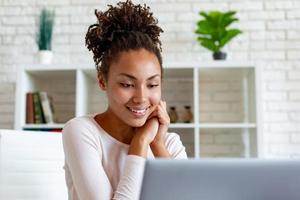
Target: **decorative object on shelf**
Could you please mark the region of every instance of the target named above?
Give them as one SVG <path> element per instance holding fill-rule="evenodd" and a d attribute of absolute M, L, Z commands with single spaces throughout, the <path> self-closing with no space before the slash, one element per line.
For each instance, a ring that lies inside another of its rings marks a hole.
<path fill-rule="evenodd" d="M 170 106 L 169 113 L 168 113 L 170 118 L 170 122 L 172 123 L 176 123 L 178 119 L 178 115 L 176 109 L 176 107 L 174 106 Z"/>
<path fill-rule="evenodd" d="M 191 123 L 193 120 L 193 115 L 191 109 L 191 107 L 187 105 L 183 107 L 185 108 L 182 116 L 182 119 L 185 124 L 186 123 Z"/>
<path fill-rule="evenodd" d="M 234 11 L 223 12 L 217 11 L 212 11 L 208 12 L 200 12 L 199 15 L 205 18 L 198 21 L 197 24 L 197 28 L 195 32 L 198 36 L 197 39 L 200 45 L 212 51 L 214 60 L 226 60 L 226 54 L 220 50 L 231 40 L 238 35 L 242 33 L 242 31 L 238 29 L 228 29 L 229 25 L 238 20 L 239 19 L 233 16 L 237 13 Z"/>
<path fill-rule="evenodd" d="M 55 16 L 54 11 L 46 10 L 48 9 L 43 9 L 41 12 L 39 19 L 39 30 L 37 34 L 37 42 L 39 49 L 39 59 L 41 64 L 51 64 L 53 55 L 52 50 L 52 35 L 53 31 L 54 19 Z"/>

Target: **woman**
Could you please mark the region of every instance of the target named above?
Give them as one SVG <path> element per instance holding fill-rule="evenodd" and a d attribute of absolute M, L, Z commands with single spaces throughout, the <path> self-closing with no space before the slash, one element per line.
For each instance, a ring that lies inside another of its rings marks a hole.
<path fill-rule="evenodd" d="M 130 1 L 118 3 L 116 7 L 110 6 L 106 12 L 95 11 L 98 22 L 90 26 L 86 35 L 86 47 L 93 52 L 98 74 L 99 87 L 106 92 L 109 106 L 105 112 L 91 116 L 78 117 L 68 121 L 63 130 L 63 140 L 65 155 L 65 164 L 66 180 L 70 199 L 94 200 L 123 199 L 138 200 L 142 181 L 145 160 L 157 157 L 174 159 L 187 158 L 185 149 L 177 134 L 167 132 L 170 120 L 166 110 L 166 103 L 161 100 L 162 60 L 159 36 L 162 30 L 157 24 L 157 20 L 152 15 L 148 7 L 134 4 Z"/>

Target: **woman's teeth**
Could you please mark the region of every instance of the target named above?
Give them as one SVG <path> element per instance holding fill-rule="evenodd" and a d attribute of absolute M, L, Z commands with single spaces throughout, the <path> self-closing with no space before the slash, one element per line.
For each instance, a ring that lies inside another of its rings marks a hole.
<path fill-rule="evenodd" d="M 128 109 L 132 112 L 136 113 L 137 114 L 144 114 L 148 108 L 140 109 L 136 109 L 128 107 Z"/>
<path fill-rule="evenodd" d="M 142 113 L 146 111 L 146 109 L 141 109 L 137 110 L 132 108 L 128 108 L 133 112 L 138 113 Z"/>

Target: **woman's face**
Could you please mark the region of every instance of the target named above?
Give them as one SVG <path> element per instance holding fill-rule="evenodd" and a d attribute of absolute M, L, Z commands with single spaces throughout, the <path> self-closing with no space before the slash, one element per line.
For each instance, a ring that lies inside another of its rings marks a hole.
<path fill-rule="evenodd" d="M 139 127 L 144 125 L 148 117 L 153 110 L 155 105 L 159 104 L 161 97 L 161 70 L 159 62 L 156 55 L 144 49 L 138 50 L 131 50 L 127 52 L 123 52 L 119 55 L 119 59 L 111 64 L 110 67 L 107 79 L 102 88 L 106 91 L 109 105 L 109 111 L 111 111 L 123 122 L 132 127 Z"/>

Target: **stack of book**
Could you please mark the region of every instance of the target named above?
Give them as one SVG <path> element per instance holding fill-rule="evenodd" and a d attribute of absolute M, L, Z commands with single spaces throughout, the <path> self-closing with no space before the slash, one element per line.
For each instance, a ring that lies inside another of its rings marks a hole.
<path fill-rule="evenodd" d="M 30 92 L 26 93 L 26 124 L 48 124 L 55 123 L 54 120 L 54 110 L 52 104 L 51 98 L 48 96 L 46 92 L 41 91 L 39 92 Z"/>

